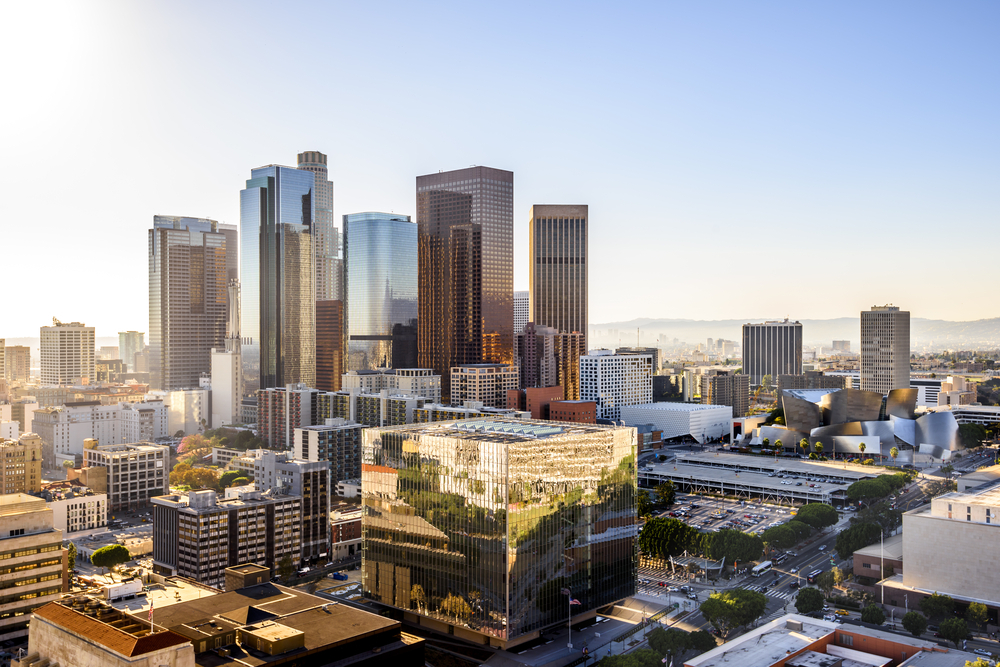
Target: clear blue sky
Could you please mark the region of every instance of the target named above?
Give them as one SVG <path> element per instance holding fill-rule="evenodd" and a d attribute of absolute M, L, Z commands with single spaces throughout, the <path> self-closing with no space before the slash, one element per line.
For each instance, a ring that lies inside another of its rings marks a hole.
<path fill-rule="evenodd" d="M 796 318 L 848 317 L 874 304 L 896 303 L 919 317 L 965 320 L 999 316 L 991 266 L 1000 214 L 1000 39 L 1000 2 L 940 2 L 344 3 L 70 1 L 8 4 L 0 31 L 0 54 L 4 59 L 2 119 L 2 254 L 7 285 L 0 336 L 34 335 L 53 316 L 95 324 L 100 335 L 147 327 L 146 234 L 154 214 L 202 216 L 238 223 L 238 194 L 252 167 L 270 163 L 294 164 L 297 151 L 320 150 L 330 155 L 336 215 L 374 209 L 414 214 L 414 177 L 420 174 L 481 164 L 515 171 L 516 288 L 527 288 L 527 211 L 535 203 L 588 203 L 591 208 L 591 322 L 637 317 L 746 318 L 775 313 Z"/>

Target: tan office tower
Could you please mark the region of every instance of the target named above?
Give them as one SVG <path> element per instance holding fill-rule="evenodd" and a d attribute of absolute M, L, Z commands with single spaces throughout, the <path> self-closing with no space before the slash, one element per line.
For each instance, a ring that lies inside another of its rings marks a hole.
<path fill-rule="evenodd" d="M 87 384 L 95 380 L 95 329 L 78 322 L 64 323 L 53 317 L 53 326 L 40 328 L 41 385 L 68 385 Z"/>
<path fill-rule="evenodd" d="M 529 226 L 529 320 L 539 326 L 552 327 L 562 333 L 580 332 L 586 336 L 588 323 L 588 205 L 536 205 L 531 208 Z"/>
<path fill-rule="evenodd" d="M 7 346 L 5 349 L 5 369 L 6 379 L 13 381 L 26 381 L 30 379 L 30 348 L 27 346 Z"/>
<path fill-rule="evenodd" d="M 893 389 L 910 387 L 910 313 L 892 305 L 880 306 L 873 306 L 870 311 L 861 311 L 861 319 L 860 389 L 874 391 L 886 394 Z"/>
<path fill-rule="evenodd" d="M 297 155 L 297 169 L 314 172 L 315 184 L 313 193 L 314 215 L 311 228 L 315 274 L 316 278 L 315 297 L 316 301 L 333 300 L 343 300 L 342 282 L 341 235 L 334 222 L 333 207 L 334 190 L 332 181 L 328 180 L 327 155 L 317 151 L 306 151 Z"/>
<path fill-rule="evenodd" d="M 480 363 L 513 364 L 513 172 L 487 167 L 472 167 L 467 169 L 417 176 L 418 272 L 418 365 L 442 376 L 442 399 L 450 400 L 450 375 L 452 367 Z"/>
<path fill-rule="evenodd" d="M 0 338 L 0 380 L 5 380 L 9 379 L 6 368 L 6 363 L 7 349 L 5 345 L 5 339 Z"/>

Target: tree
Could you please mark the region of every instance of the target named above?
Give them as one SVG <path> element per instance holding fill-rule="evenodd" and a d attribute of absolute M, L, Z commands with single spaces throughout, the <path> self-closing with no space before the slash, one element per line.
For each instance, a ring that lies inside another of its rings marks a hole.
<path fill-rule="evenodd" d="M 846 576 L 843 570 L 837 566 L 833 566 L 830 571 L 833 576 L 834 584 L 835 586 L 839 586 L 846 580 Z"/>
<path fill-rule="evenodd" d="M 892 447 L 889 453 L 894 463 L 898 455 L 899 451 L 897 447 Z"/>
<path fill-rule="evenodd" d="M 803 453 L 807 450 L 809 449 L 809 442 L 807 438 L 802 438 L 799 443 L 799 447 L 803 450 Z"/>
<path fill-rule="evenodd" d="M 70 571 L 75 570 L 75 563 L 77 555 L 77 548 L 73 542 L 70 542 L 67 548 L 67 566 Z"/>
<path fill-rule="evenodd" d="M 218 481 L 220 487 L 223 489 L 235 486 L 234 481 L 241 478 L 245 479 L 249 481 L 248 473 L 244 471 L 234 470 L 223 472 Z"/>
<path fill-rule="evenodd" d="M 648 491 L 644 490 L 639 490 L 636 500 L 636 509 L 639 517 L 646 517 L 650 515 L 652 511 L 652 503 L 650 499 Z"/>
<path fill-rule="evenodd" d="M 704 554 L 715 561 L 725 559 L 727 563 L 748 562 L 757 559 L 763 551 L 763 542 L 759 536 L 746 534 L 741 531 L 729 529 L 722 529 L 715 533 L 709 533 L 703 536 Z"/>
<path fill-rule="evenodd" d="M 423 609 L 426 600 L 426 596 L 423 587 L 419 584 L 414 584 L 411 588 L 410 595 L 411 601 L 415 604 L 418 611 Z"/>
<path fill-rule="evenodd" d="M 968 606 L 965 617 L 968 623 L 978 628 L 984 628 L 988 620 L 988 610 L 985 604 L 974 602 Z"/>
<path fill-rule="evenodd" d="M 770 393 L 773 380 L 772 374 L 765 374 L 761 380 L 761 388 L 764 393 Z"/>
<path fill-rule="evenodd" d="M 696 529 L 677 519 L 671 518 L 654 518 L 647 521 L 640 532 L 638 540 L 638 546 L 646 556 L 665 558 L 682 554 L 686 550 L 701 552 L 702 536 Z"/>
<path fill-rule="evenodd" d="M 250 479 L 246 477 L 237 477 L 233 482 L 231 486 L 236 487 L 242 486 L 246 485 L 250 483 Z"/>
<path fill-rule="evenodd" d="M 449 593 L 441 603 L 439 610 L 444 613 L 457 619 L 467 619 L 473 612 L 464 598 Z"/>
<path fill-rule="evenodd" d="M 994 667 L 994 663 L 991 661 L 983 657 L 979 657 L 974 661 L 965 661 L 965 667 Z"/>
<path fill-rule="evenodd" d="M 931 621 L 937 622 L 952 615 L 954 607 L 954 601 L 951 597 L 941 594 L 935 593 L 920 601 L 919 605 L 921 610 L 927 617 Z"/>
<path fill-rule="evenodd" d="M 655 491 L 658 499 L 658 504 L 667 507 L 669 507 L 673 505 L 675 501 L 676 490 L 672 481 L 669 480 L 655 487 Z"/>
<path fill-rule="evenodd" d="M 291 577 L 295 570 L 295 566 L 290 555 L 286 555 L 278 562 L 278 566 L 277 568 L 279 576 L 283 579 L 287 579 Z"/>
<path fill-rule="evenodd" d="M 835 586 L 836 582 L 835 576 L 832 571 L 825 571 L 815 578 L 815 585 L 822 590 L 826 596 L 829 596 Z"/>
<path fill-rule="evenodd" d="M 67 469 L 71 469 L 75 467 L 75 461 L 71 460 L 67 460 L 62 463 L 63 467 Z"/>
<path fill-rule="evenodd" d="M 881 625 L 884 623 L 885 619 L 884 611 L 876 604 L 870 604 L 863 609 L 861 616 L 862 621 L 876 625 Z"/>
<path fill-rule="evenodd" d="M 796 520 L 807 524 L 813 528 L 820 529 L 833 525 L 838 521 L 839 517 L 835 508 L 830 505 L 823 503 L 808 503 L 800 508 L 796 516 Z"/>
<path fill-rule="evenodd" d="M 877 542 L 882 532 L 880 527 L 874 523 L 867 522 L 854 525 L 838 534 L 835 547 L 839 557 L 846 560 L 856 551 Z"/>
<path fill-rule="evenodd" d="M 926 630 L 928 623 L 927 619 L 917 611 L 910 611 L 903 616 L 902 623 L 905 629 L 910 632 L 913 636 L 918 637 L 922 635 Z"/>
<path fill-rule="evenodd" d="M 821 456 L 824 449 L 823 443 L 818 441 L 814 444 L 813 448 L 816 454 Z"/>
<path fill-rule="evenodd" d="M 769 448 L 770 443 L 770 439 L 766 437 L 762 439 L 762 448 L 765 449 Z"/>
<path fill-rule="evenodd" d="M 959 435 L 963 445 L 967 448 L 973 448 L 981 446 L 988 437 L 988 435 L 984 427 L 979 424 L 959 424 Z"/>
<path fill-rule="evenodd" d="M 866 443 L 861 442 L 858 446 L 860 453 L 863 455 L 867 448 L 865 444 Z"/>
<path fill-rule="evenodd" d="M 688 636 L 688 648 L 692 650 L 696 651 L 700 654 L 715 648 L 717 644 L 715 638 L 708 632 L 703 630 L 699 630 L 690 633 Z"/>
<path fill-rule="evenodd" d="M 957 649 L 960 642 L 961 642 L 969 637 L 969 631 L 968 626 L 965 620 L 961 618 L 948 618 L 940 623 L 939 631 L 942 637 L 954 643 Z"/>
<path fill-rule="evenodd" d="M 746 589 L 738 588 L 712 594 L 700 607 L 700 611 L 705 618 L 721 635 L 725 635 L 733 628 L 748 626 L 762 616 L 766 610 L 767 599 L 764 594 Z"/>
<path fill-rule="evenodd" d="M 688 633 L 680 629 L 672 628 L 667 630 L 657 627 L 649 634 L 648 638 L 649 646 L 661 656 L 669 656 L 672 663 L 673 658 L 682 654 L 688 649 Z"/>
<path fill-rule="evenodd" d="M 811 587 L 801 588 L 796 597 L 795 606 L 800 613 L 805 614 L 821 610 L 824 605 L 824 598 L 821 592 L 816 588 Z"/>
<path fill-rule="evenodd" d="M 781 439 L 777 439 L 775 442 L 774 447 L 776 453 L 781 450 L 783 449 L 783 443 Z"/>
<path fill-rule="evenodd" d="M 114 544 L 97 549 L 91 556 L 91 562 L 94 566 L 99 567 L 103 570 L 107 567 L 110 571 L 117 566 L 129 561 L 133 558 L 125 546 L 118 544 Z"/>
<path fill-rule="evenodd" d="M 174 435 L 174 437 L 180 439 L 185 437 L 185 433 L 183 429 L 179 429 Z"/>

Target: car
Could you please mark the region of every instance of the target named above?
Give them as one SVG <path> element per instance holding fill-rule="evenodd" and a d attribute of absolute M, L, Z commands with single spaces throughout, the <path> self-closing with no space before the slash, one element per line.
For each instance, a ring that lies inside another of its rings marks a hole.
<path fill-rule="evenodd" d="M 792 590 L 799 588 L 800 583 L 792 581 L 789 585 L 789 589 Z"/>
<path fill-rule="evenodd" d="M 662 581 L 661 581 L 657 584 L 661 587 L 665 587 L 666 585 L 666 583 Z"/>
<path fill-rule="evenodd" d="M 788 571 L 792 574 L 794 574 L 798 572 L 798 568 L 797 567 L 793 567 Z"/>
<path fill-rule="evenodd" d="M 980 648 L 975 648 L 974 650 L 973 648 L 973 653 L 984 656 L 991 657 L 992 655 L 990 652 Z"/>
<path fill-rule="evenodd" d="M 670 586 L 666 589 L 670 592 L 679 592 L 680 589 L 676 586 Z"/>
<path fill-rule="evenodd" d="M 818 550 L 821 552 L 823 552 L 827 550 L 827 545 L 820 545 Z"/>
<path fill-rule="evenodd" d="M 698 595 L 694 592 L 690 592 L 687 596 L 689 600 L 696 600 L 698 599 Z"/>
<path fill-rule="evenodd" d="M 849 614 L 850 613 L 846 610 L 842 609 L 837 609 L 834 613 L 839 616 L 848 616 Z"/>

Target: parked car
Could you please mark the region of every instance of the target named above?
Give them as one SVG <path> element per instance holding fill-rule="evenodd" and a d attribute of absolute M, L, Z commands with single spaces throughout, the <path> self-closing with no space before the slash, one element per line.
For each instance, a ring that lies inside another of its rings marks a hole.
<path fill-rule="evenodd" d="M 839 616 L 848 616 L 849 614 L 850 613 L 846 610 L 842 609 L 837 609 L 834 613 Z"/>

